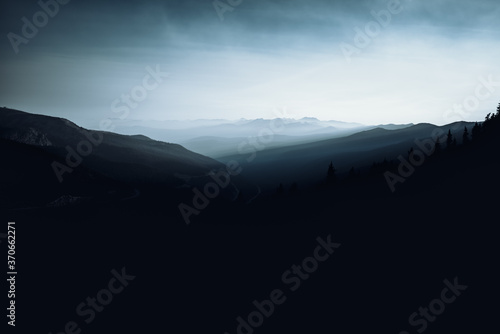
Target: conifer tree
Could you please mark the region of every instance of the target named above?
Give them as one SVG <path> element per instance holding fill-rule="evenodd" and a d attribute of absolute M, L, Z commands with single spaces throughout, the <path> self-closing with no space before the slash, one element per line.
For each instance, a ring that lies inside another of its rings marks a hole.
<path fill-rule="evenodd" d="M 329 183 L 333 183 L 336 179 L 336 171 L 335 167 L 334 167 L 332 162 L 330 162 L 330 164 L 328 168 L 327 175 L 327 180 Z"/>
<path fill-rule="evenodd" d="M 463 137 L 463 143 L 464 145 L 468 144 L 470 140 L 468 131 L 467 127 L 464 128 Z"/>
<path fill-rule="evenodd" d="M 435 151 L 434 149 L 435 154 L 439 154 L 441 151 L 441 144 L 439 139 L 437 139 L 435 143 Z"/>
<path fill-rule="evenodd" d="M 453 143 L 453 136 L 451 132 L 451 130 L 449 130 L 447 136 L 447 149 L 450 149 L 452 147 Z"/>
<path fill-rule="evenodd" d="M 476 122 L 472 130 L 472 140 L 474 141 L 478 139 L 480 135 L 481 129 L 480 125 Z"/>

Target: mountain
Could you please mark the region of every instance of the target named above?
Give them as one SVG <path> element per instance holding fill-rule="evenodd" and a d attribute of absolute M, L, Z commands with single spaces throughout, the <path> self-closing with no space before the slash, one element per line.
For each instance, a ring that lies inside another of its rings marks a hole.
<path fill-rule="evenodd" d="M 247 144 L 241 152 L 219 157 L 218 160 L 223 161 L 238 160 L 247 172 L 246 176 L 255 182 L 266 185 L 273 190 L 281 182 L 309 182 L 324 176 L 329 163 L 332 161 L 340 174 L 346 173 L 353 167 L 360 169 L 367 170 L 373 162 L 377 162 L 387 159 L 395 159 L 401 154 L 405 154 L 412 147 L 417 149 L 418 141 L 431 138 L 439 133 L 443 146 L 445 141 L 445 133 L 451 130 L 454 136 L 460 139 L 465 126 L 472 128 L 473 123 L 458 122 L 443 126 L 439 126 L 424 123 L 390 130 L 380 127 L 373 128 L 338 138 L 330 138 L 280 147 L 273 147 L 272 144 L 259 149 Z"/>
<path fill-rule="evenodd" d="M 227 120 L 206 120 L 184 121 L 161 121 L 157 122 L 149 121 L 125 120 L 113 120 L 115 127 L 114 131 L 120 133 L 129 135 L 141 133 L 155 139 L 165 141 L 171 141 L 181 143 L 204 137 L 237 138 L 253 136 L 257 136 L 263 131 L 267 132 L 271 131 L 276 135 L 295 137 L 314 135 L 329 135 L 334 136 L 357 129 L 367 128 L 361 124 L 332 121 L 321 121 L 315 118 L 308 117 L 297 120 L 289 118 L 260 119 L 241 119 L 233 121 Z"/>
<path fill-rule="evenodd" d="M 125 185 L 129 188 L 135 185 L 164 185 L 166 193 L 186 183 L 179 175 L 204 178 L 210 170 L 224 168 L 222 164 L 212 159 L 190 151 L 179 145 L 157 141 L 142 135 L 128 136 L 108 132 L 87 130 L 65 119 L 32 114 L 3 107 L 0 111 L 0 136 L 3 160 L 7 162 L 1 165 L 2 186 L 25 200 L 30 197 L 29 193 L 36 187 L 41 198 L 37 204 L 46 203 L 49 199 L 56 200 L 58 195 L 93 196 L 115 190 Z M 16 202 L 15 196 L 10 196 L 9 201 L 10 205 Z M 129 195 L 123 193 L 124 198 Z"/>
<path fill-rule="evenodd" d="M 382 128 L 388 130 L 395 130 L 402 129 L 410 127 L 414 125 L 413 123 L 408 123 L 410 124 L 381 124 L 374 127 L 375 128 Z"/>
<path fill-rule="evenodd" d="M 266 142 L 266 149 L 273 148 L 285 147 L 348 136 L 366 130 L 378 128 L 393 130 L 408 128 L 414 124 L 383 124 L 375 126 L 331 120 L 323 121 L 313 117 L 305 117 L 300 119 L 285 118 L 265 119 L 241 119 L 232 121 L 220 119 L 212 120 L 177 121 L 146 121 L 113 119 L 114 131 L 128 135 L 142 134 L 158 140 L 176 142 L 193 151 L 217 159 L 225 156 L 237 154 L 241 151 L 240 147 L 248 140 L 261 139 Z"/>

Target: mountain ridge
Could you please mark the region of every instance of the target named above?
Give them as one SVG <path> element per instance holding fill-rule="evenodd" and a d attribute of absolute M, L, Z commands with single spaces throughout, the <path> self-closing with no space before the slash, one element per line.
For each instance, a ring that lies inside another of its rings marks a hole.
<path fill-rule="evenodd" d="M 13 175 L 27 179 L 25 184 L 38 189 L 46 189 L 46 194 L 41 190 L 40 197 L 46 202 L 50 199 L 54 201 L 56 196 L 70 195 L 77 198 L 80 194 L 92 193 L 89 188 L 94 189 L 101 194 L 104 188 L 110 191 L 118 185 L 125 185 L 128 189 L 136 184 L 163 187 L 165 193 L 172 192 L 185 182 L 176 176 L 179 173 L 206 178 L 210 171 L 225 168 L 223 164 L 208 157 L 190 151 L 178 144 L 166 143 L 154 140 L 142 135 L 130 136 L 101 131 L 88 130 L 62 118 L 33 114 L 11 109 L 0 108 L 0 138 L 3 149 L 3 158 L 10 163 L 2 167 L 2 184 L 8 193 L 17 194 L 18 198 L 23 198 L 23 192 L 8 179 Z M 9 199 L 10 203 L 16 202 L 15 196 Z M 96 182 L 96 188 L 90 185 Z"/>

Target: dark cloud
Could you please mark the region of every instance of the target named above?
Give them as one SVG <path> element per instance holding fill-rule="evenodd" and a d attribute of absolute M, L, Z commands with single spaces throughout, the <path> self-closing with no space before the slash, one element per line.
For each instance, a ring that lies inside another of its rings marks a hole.
<path fill-rule="evenodd" d="M 232 89 L 245 84 L 239 81 L 242 75 L 255 85 L 259 78 L 267 85 L 268 81 L 283 82 L 276 76 L 289 72 L 299 71 L 298 64 L 306 69 L 316 66 L 317 58 L 343 61 L 339 46 L 340 42 L 353 43 L 354 27 L 362 28 L 373 18 L 371 12 L 387 9 L 388 1 L 374 0 L 347 1 L 315 0 L 245 0 L 232 11 L 226 12 L 222 22 L 211 0 L 83 1 L 73 0 L 61 6 L 57 15 L 48 22 L 28 44 L 19 46 L 19 54 L 15 53 L 6 34 L 12 32 L 21 35 L 22 17 L 31 18 L 41 8 L 35 1 L 19 0 L 11 3 L 0 11 L 0 65 L 1 87 L 0 98 L 9 103 L 38 108 L 67 110 L 73 99 L 89 110 L 109 110 L 109 101 L 140 78 L 142 69 L 147 65 L 162 64 L 184 79 L 174 89 L 179 97 L 195 94 L 193 86 L 204 91 L 206 86 Z M 462 55 L 471 57 L 471 64 L 496 52 L 496 48 L 479 50 L 500 35 L 499 7 L 496 0 L 467 1 L 463 0 L 400 0 L 404 10 L 392 19 L 390 26 L 362 55 L 376 61 L 379 68 L 384 68 L 395 62 L 416 57 L 431 59 L 439 63 L 450 55 L 442 50 L 461 50 Z M 214 111 L 217 107 L 209 108 L 210 93 L 198 92 L 206 95 L 204 108 Z M 175 108 L 182 108 L 185 102 L 179 98 L 175 103 Z M 331 77 L 345 82 L 347 78 L 336 75 Z M 199 108 L 191 105 L 186 111 Z M 339 63 L 339 68 L 345 68 L 345 63 Z M 357 68 L 352 75 L 359 75 Z M 214 79 L 221 84 L 214 86 Z M 422 51 L 417 56 L 410 54 Z M 364 71 L 372 71 L 368 66 Z"/>
<path fill-rule="evenodd" d="M 354 25 L 362 25 L 372 19 L 370 11 L 384 9 L 387 5 L 387 1 L 376 1 L 276 0 L 272 1 L 256 0 L 245 0 L 231 12 L 225 12 L 224 23 L 220 21 L 211 0 L 115 1 L 79 1 L 74 0 L 60 8 L 60 13 L 54 18 L 39 32 L 39 42 L 32 43 L 34 49 L 43 48 L 62 49 L 104 47 L 147 47 L 171 45 L 179 41 L 192 41 L 218 45 L 228 43 L 253 47 L 273 45 L 272 39 L 290 44 L 291 38 L 304 39 L 327 39 L 341 38 L 350 34 Z M 454 29 L 481 29 L 492 30 L 499 27 L 497 1 L 431 1 L 401 0 L 402 5 L 407 8 L 395 25 L 450 27 Z M 3 36 L 10 32 L 20 33 L 22 16 L 30 17 L 41 8 L 33 1 L 21 0 L 10 4 L 2 14 L 0 29 Z M 8 38 L 1 38 L 2 49 L 10 49 Z"/>

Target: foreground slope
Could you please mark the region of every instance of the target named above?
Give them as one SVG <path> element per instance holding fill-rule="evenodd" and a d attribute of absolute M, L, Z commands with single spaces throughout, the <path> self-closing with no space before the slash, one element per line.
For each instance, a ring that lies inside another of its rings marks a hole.
<path fill-rule="evenodd" d="M 56 193 L 62 196 L 71 193 L 83 193 L 83 189 L 90 190 L 91 180 L 109 190 L 118 184 L 129 187 L 147 184 L 162 184 L 169 190 L 183 184 L 183 180 L 177 177 L 179 174 L 193 176 L 205 176 L 210 170 L 222 168 L 222 164 L 212 159 L 192 152 L 179 145 L 156 141 L 140 135 L 126 136 L 107 132 L 86 130 L 65 119 L 32 114 L 3 107 L 0 111 L 0 138 L 4 163 L 1 171 L 4 196 L 9 191 L 17 193 L 20 198 L 14 202 L 30 197 L 29 192 L 36 184 L 39 191 L 39 197 L 46 201 L 50 198 L 55 199 Z"/>

